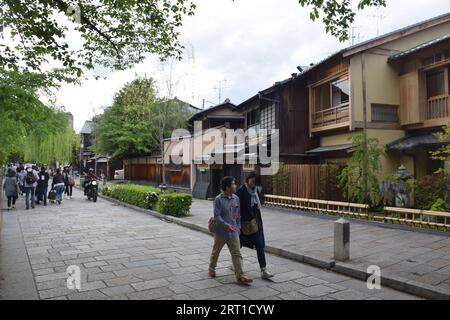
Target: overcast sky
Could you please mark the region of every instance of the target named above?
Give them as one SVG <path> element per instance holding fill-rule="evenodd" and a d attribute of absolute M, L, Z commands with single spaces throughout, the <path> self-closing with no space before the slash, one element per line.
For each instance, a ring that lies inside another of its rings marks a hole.
<path fill-rule="evenodd" d="M 206 108 L 219 101 L 219 80 L 224 80 L 221 101 L 230 98 L 233 103 L 238 104 L 261 90 L 271 86 L 274 82 L 288 78 L 291 73 L 297 72 L 296 66 L 309 64 L 317 61 L 350 44 L 341 42 L 326 33 L 322 21 L 313 22 L 309 20 L 309 9 L 301 7 L 296 0 L 207 0 L 197 0 L 197 8 L 195 16 L 186 18 L 181 31 L 181 41 L 186 46 L 185 61 L 175 66 L 177 83 L 176 90 L 177 97 L 201 108 L 203 99 L 207 101 Z M 110 73 L 106 79 L 85 81 L 82 85 L 64 85 L 56 94 L 58 104 L 64 107 L 74 115 L 75 130 L 79 131 L 85 121 L 93 116 L 94 112 L 100 113 L 102 108 L 111 104 L 114 93 L 138 74 L 153 76 L 160 81 L 167 73 L 155 57 L 150 57 L 146 61 L 130 70 Z M 450 11 L 450 0 L 387 0 L 388 8 L 374 8 L 359 12 L 355 24 L 355 43 L 367 40 L 377 35 L 377 19 L 371 15 L 379 15 L 379 33 L 382 34 Z"/>

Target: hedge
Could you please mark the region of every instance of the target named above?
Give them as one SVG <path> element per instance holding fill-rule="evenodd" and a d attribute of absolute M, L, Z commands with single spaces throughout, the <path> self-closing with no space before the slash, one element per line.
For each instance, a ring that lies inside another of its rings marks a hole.
<path fill-rule="evenodd" d="M 156 205 L 160 191 L 159 189 L 146 186 L 127 184 L 121 184 L 119 185 L 108 185 L 104 186 L 101 190 L 102 194 L 121 201 L 130 204 L 143 208 L 148 209 L 154 209 Z"/>
<path fill-rule="evenodd" d="M 192 194 L 174 193 L 164 193 L 159 195 L 158 206 L 158 211 L 163 214 L 171 215 L 177 217 L 186 217 L 189 213 L 192 202 Z"/>
<path fill-rule="evenodd" d="M 128 184 L 120 184 L 118 185 L 106 185 L 101 191 L 102 194 L 121 201 L 130 204 L 147 209 L 152 209 L 164 214 L 178 217 L 187 216 L 189 213 L 192 202 L 192 195 L 180 193 L 161 193 L 160 189 L 148 186 Z"/>

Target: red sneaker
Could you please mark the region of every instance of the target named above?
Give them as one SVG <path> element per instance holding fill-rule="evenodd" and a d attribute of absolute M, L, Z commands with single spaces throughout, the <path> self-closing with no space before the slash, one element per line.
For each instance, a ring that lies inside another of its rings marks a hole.
<path fill-rule="evenodd" d="M 213 270 L 209 270 L 208 275 L 213 278 L 216 277 L 216 272 Z"/>
<path fill-rule="evenodd" d="M 253 282 L 254 281 L 250 278 L 245 276 L 241 276 L 241 277 L 237 279 L 238 283 L 245 284 L 249 284 Z"/>

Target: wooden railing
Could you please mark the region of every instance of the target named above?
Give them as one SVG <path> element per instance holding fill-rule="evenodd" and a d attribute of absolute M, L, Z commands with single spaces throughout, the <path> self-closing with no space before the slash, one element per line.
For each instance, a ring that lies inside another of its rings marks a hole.
<path fill-rule="evenodd" d="M 439 228 L 450 229 L 450 213 L 446 212 L 429 211 L 425 210 L 414 209 L 408 208 L 388 207 L 384 207 L 384 211 L 382 216 L 378 215 L 373 218 L 376 220 L 380 220 L 384 222 L 387 222 L 403 224 L 419 226 L 425 226 L 435 228 Z"/>
<path fill-rule="evenodd" d="M 428 99 L 427 108 L 427 120 L 442 118 L 450 117 L 450 100 L 449 96 L 443 95 L 442 96 L 438 96 L 434 97 Z"/>
<path fill-rule="evenodd" d="M 316 111 L 312 114 L 312 122 L 313 128 L 321 127 L 340 123 L 345 122 L 349 120 L 349 111 L 350 107 L 349 103 L 345 103 L 338 106 L 322 110 Z"/>
<path fill-rule="evenodd" d="M 337 215 L 351 216 L 368 219 L 369 218 L 368 205 L 345 202 L 312 199 L 300 198 L 272 195 L 264 195 L 264 204 L 268 206 L 281 207 L 307 211 L 327 213 Z"/>
<path fill-rule="evenodd" d="M 369 212 L 368 205 L 344 202 L 300 198 L 272 195 L 264 195 L 265 201 L 263 205 L 275 207 L 282 207 L 291 209 L 308 211 L 340 216 L 345 216 L 368 220 L 373 220 L 386 223 L 403 224 L 412 226 L 438 229 L 442 229 L 446 231 L 450 231 L 450 213 L 406 208 L 390 207 L 384 207 L 384 211 L 379 213 Z"/>

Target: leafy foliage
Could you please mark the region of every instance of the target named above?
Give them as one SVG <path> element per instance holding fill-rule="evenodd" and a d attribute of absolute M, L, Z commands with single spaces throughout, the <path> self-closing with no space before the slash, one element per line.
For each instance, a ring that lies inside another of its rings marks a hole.
<path fill-rule="evenodd" d="M 381 169 L 380 158 L 384 154 L 384 150 L 378 146 L 378 138 L 367 138 L 367 148 L 364 144 L 364 138 L 362 134 L 357 134 L 350 138 L 352 142 L 354 151 L 345 168 L 343 169 L 338 177 L 339 183 L 343 190 L 345 198 L 352 202 L 368 204 L 373 208 L 379 206 L 382 198 L 379 186 L 379 180 L 377 175 Z M 367 188 L 366 190 L 364 180 L 365 174 L 367 177 Z M 367 160 L 367 166 L 363 165 Z"/>
<path fill-rule="evenodd" d="M 356 14 L 353 9 L 351 0 L 299 0 L 299 3 L 303 6 L 310 6 L 312 7 L 310 15 L 310 19 L 313 21 L 320 18 L 321 12 L 323 16 L 322 20 L 325 25 L 326 32 L 338 38 L 342 42 L 343 42 L 349 39 L 348 31 L 355 18 Z M 367 7 L 374 6 L 386 6 L 386 0 L 359 0 L 357 6 L 358 10 L 362 10 Z"/>
<path fill-rule="evenodd" d="M 153 53 L 163 58 L 174 55 L 179 57 L 183 47 L 178 42 L 179 34 L 178 29 L 182 24 L 183 18 L 194 14 L 195 6 L 190 0 L 175 0 L 142 1 L 136 0 L 119 1 L 101 0 L 96 1 L 86 0 L 1 0 L 0 5 L 0 26 L 4 26 L 13 39 L 12 44 L 0 44 L 0 65 L 16 70 L 21 69 L 41 71 L 42 66 L 50 59 L 59 63 L 66 74 L 74 78 L 80 77 L 84 69 L 93 69 L 97 65 L 114 69 L 125 69 L 143 61 L 146 53 Z M 82 40 L 81 46 L 68 41 L 74 34 L 79 35 Z"/>
<path fill-rule="evenodd" d="M 155 85 L 153 79 L 149 78 L 139 78 L 127 84 L 116 94 L 112 106 L 107 108 L 103 114 L 99 116 L 96 127 L 98 140 L 98 147 L 100 152 L 107 153 L 114 157 L 137 153 L 143 153 L 148 152 L 154 149 L 156 145 L 151 138 L 151 129 L 148 119 L 152 118 L 152 111 L 157 101 Z"/>
<path fill-rule="evenodd" d="M 435 211 L 446 212 L 450 212 L 450 204 L 445 201 L 444 199 L 440 198 L 438 198 L 433 204 L 430 208 L 430 210 Z"/>
<path fill-rule="evenodd" d="M 110 197 L 142 208 L 149 209 L 153 209 L 156 205 L 160 191 L 159 189 L 154 188 L 146 186 L 126 184 L 121 185 L 107 185 L 102 188 L 101 192 L 105 195 Z"/>
<path fill-rule="evenodd" d="M 289 188 L 289 169 L 287 165 L 283 164 L 281 164 L 279 169 L 277 173 L 273 175 L 271 180 L 272 192 L 275 195 L 287 195 Z"/>
<path fill-rule="evenodd" d="M 172 193 L 164 193 L 159 195 L 158 210 L 160 213 L 177 217 L 184 217 L 188 215 L 192 204 L 192 194 Z"/>
<path fill-rule="evenodd" d="M 449 142 L 448 144 L 443 146 L 436 151 L 432 152 L 431 153 L 431 158 L 437 160 L 439 160 L 444 161 L 450 168 L 450 122 L 445 126 L 444 126 L 442 131 L 435 134 L 441 142 Z"/>
<path fill-rule="evenodd" d="M 74 132 L 68 128 L 68 120 L 64 110 L 44 105 L 39 99 L 37 91 L 47 89 L 51 82 L 45 75 L 33 73 L 22 73 L 0 69 L 0 164 L 6 161 L 12 156 L 20 158 L 25 161 L 53 164 L 57 161 L 62 162 L 69 162 L 72 154 L 72 143 Z"/>
<path fill-rule="evenodd" d="M 172 130 L 186 127 L 190 114 L 186 112 L 185 108 L 179 104 L 177 100 L 162 99 L 157 96 L 154 79 L 145 77 L 139 77 L 131 82 L 126 84 L 115 96 L 112 106 L 106 109 L 104 113 L 100 115 L 97 124 L 97 131 L 99 151 L 117 157 L 133 154 L 150 152 L 156 148 L 160 148 L 164 138 L 170 136 Z"/>
<path fill-rule="evenodd" d="M 147 209 L 155 209 L 163 214 L 180 217 L 187 216 L 189 213 L 192 202 L 192 195 L 180 193 L 161 193 L 160 189 L 147 186 L 128 184 L 123 184 L 119 185 L 107 185 L 101 190 L 102 194 L 139 207 Z"/>
<path fill-rule="evenodd" d="M 442 172 L 431 175 L 427 175 L 415 181 L 415 205 L 420 209 L 426 210 L 430 210 L 431 208 L 439 198 L 444 199 L 442 200 L 450 202 L 450 176 Z"/>

